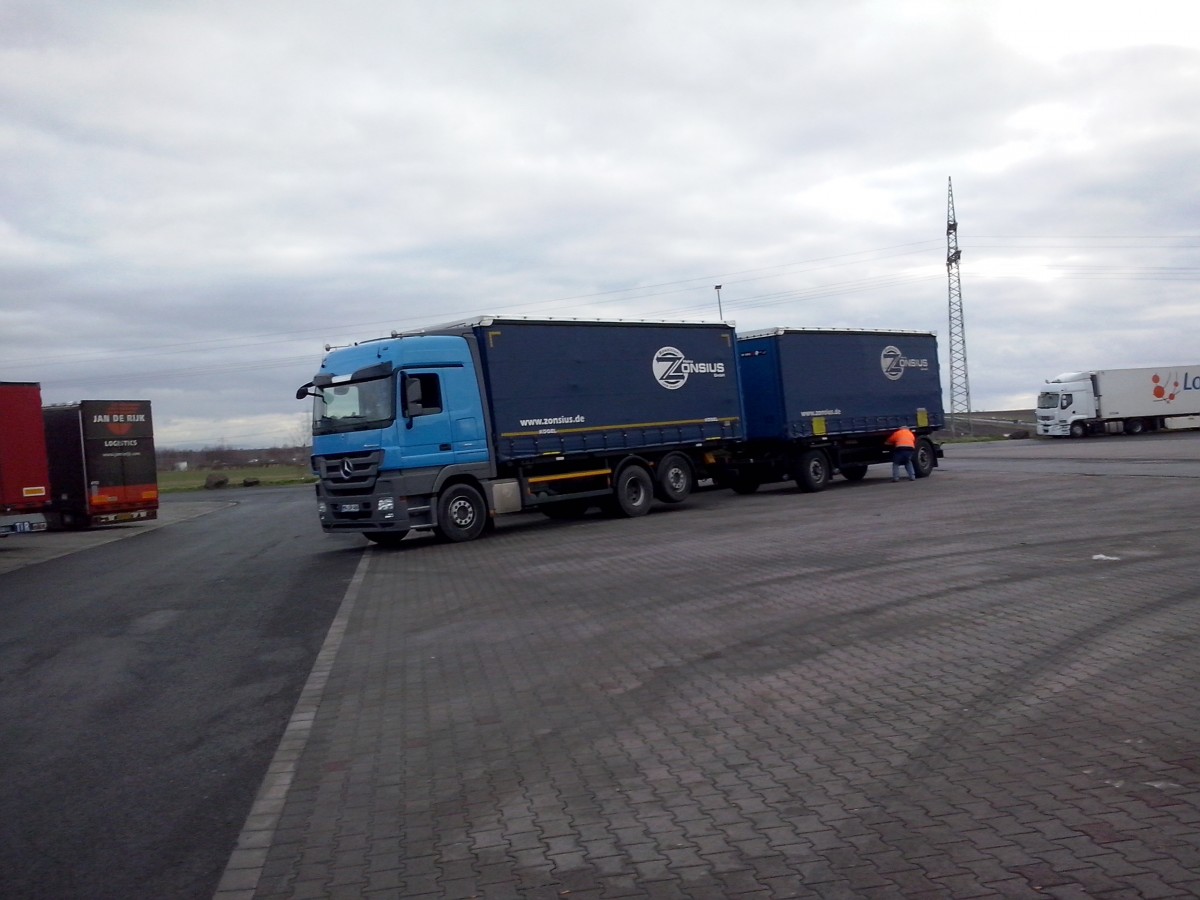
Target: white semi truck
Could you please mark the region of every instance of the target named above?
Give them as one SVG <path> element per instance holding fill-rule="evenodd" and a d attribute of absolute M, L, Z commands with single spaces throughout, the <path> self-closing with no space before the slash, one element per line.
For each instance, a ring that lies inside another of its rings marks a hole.
<path fill-rule="evenodd" d="M 1080 437 L 1100 433 L 1138 434 L 1159 429 L 1194 425 L 1194 417 L 1200 414 L 1200 364 L 1179 366 L 1099 370 L 1063 374 L 1048 380 L 1038 396 L 1036 415 L 1038 435 Z"/>

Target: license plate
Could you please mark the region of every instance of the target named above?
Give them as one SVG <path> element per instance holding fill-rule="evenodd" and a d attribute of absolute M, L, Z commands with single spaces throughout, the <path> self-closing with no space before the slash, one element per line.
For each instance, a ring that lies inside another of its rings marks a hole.
<path fill-rule="evenodd" d="M 359 512 L 361 509 L 360 504 L 356 503 L 350 503 L 346 504 L 340 504 L 340 512 Z"/>

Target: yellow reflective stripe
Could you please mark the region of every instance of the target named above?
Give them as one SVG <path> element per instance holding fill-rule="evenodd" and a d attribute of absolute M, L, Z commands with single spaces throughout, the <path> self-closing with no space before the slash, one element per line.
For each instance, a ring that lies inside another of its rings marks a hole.
<path fill-rule="evenodd" d="M 611 475 L 612 469 L 598 469 L 585 471 L 551 475 L 531 477 L 527 479 L 529 484 L 557 481 L 567 479 L 590 477 L 604 475 Z"/>

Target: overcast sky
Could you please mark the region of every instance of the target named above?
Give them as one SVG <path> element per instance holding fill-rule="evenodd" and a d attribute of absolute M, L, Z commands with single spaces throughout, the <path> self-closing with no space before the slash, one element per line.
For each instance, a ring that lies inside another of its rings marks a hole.
<path fill-rule="evenodd" d="M 948 398 L 947 178 L 953 177 L 972 408 L 1030 408 L 1042 380 L 1071 369 L 1200 362 L 1200 5 L 1171 2 L 809 2 L 774 0 L 350 0 L 0 1 L 0 380 L 42 382 L 44 400 L 151 399 L 159 446 L 280 446 L 300 441 L 309 408 L 293 394 L 317 369 L 325 346 L 483 314 L 716 321 L 719 309 L 743 331 L 781 325 L 937 331 Z"/>

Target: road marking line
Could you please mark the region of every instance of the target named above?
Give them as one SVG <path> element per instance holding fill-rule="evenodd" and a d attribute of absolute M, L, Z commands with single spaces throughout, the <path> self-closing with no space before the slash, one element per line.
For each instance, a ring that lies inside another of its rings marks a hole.
<path fill-rule="evenodd" d="M 214 895 L 214 900 L 248 900 L 254 896 L 300 759 L 310 737 L 321 700 L 365 577 L 370 553 L 364 552 L 319 652 L 255 799 Z"/>

